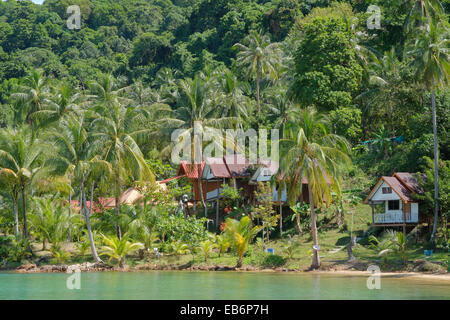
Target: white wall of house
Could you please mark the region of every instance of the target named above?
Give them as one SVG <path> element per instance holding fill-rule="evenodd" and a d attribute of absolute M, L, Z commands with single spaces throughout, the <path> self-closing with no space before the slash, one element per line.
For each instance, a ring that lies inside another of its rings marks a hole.
<path fill-rule="evenodd" d="M 400 198 L 394 190 L 392 190 L 392 192 L 387 194 L 383 194 L 382 192 L 382 188 L 385 187 L 390 187 L 387 183 L 383 181 L 384 182 L 380 183 L 377 189 L 371 197 L 371 200 L 376 201 L 395 200 L 400 200 Z"/>

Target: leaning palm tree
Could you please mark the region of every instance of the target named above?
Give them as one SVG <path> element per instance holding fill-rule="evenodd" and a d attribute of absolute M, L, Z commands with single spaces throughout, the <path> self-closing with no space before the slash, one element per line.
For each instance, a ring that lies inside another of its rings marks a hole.
<path fill-rule="evenodd" d="M 45 166 L 48 169 L 48 174 L 52 176 L 65 175 L 68 177 L 70 186 L 69 195 L 69 205 L 71 202 L 72 188 L 73 180 L 78 181 L 80 188 L 80 207 L 85 217 L 86 223 L 91 249 L 95 262 L 102 262 L 98 255 L 96 250 L 90 222 L 90 214 L 88 210 L 85 190 L 87 181 L 92 173 L 102 171 L 106 176 L 110 171 L 109 163 L 95 158 L 93 153 L 89 146 L 88 135 L 84 123 L 84 116 L 82 112 L 78 115 L 73 115 L 62 120 L 59 127 L 57 129 L 49 131 L 47 136 L 48 142 L 51 146 L 51 150 L 56 150 L 46 159 Z"/>
<path fill-rule="evenodd" d="M 32 183 L 38 172 L 41 168 L 40 157 L 42 154 L 42 145 L 34 136 L 29 126 L 24 126 L 18 129 L 4 129 L 0 130 L 0 166 L 3 170 L 8 169 L 8 175 L 13 188 L 17 188 L 21 194 L 22 200 L 22 211 L 24 227 L 24 237 L 28 238 L 28 231 L 26 209 L 26 195 L 28 186 Z"/>
<path fill-rule="evenodd" d="M 412 64 L 416 69 L 416 75 L 418 80 L 424 84 L 427 90 L 431 91 L 432 105 L 432 114 L 434 141 L 435 186 L 434 195 L 434 221 L 432 235 L 430 241 L 434 242 L 438 221 L 439 208 L 438 201 L 438 146 L 437 135 L 436 112 L 435 89 L 439 87 L 448 85 L 450 65 L 449 64 L 449 31 L 448 24 L 444 21 L 433 22 L 431 19 L 427 19 L 428 23 L 421 29 L 413 48 L 408 54 L 413 58 Z"/>
<path fill-rule="evenodd" d="M 288 131 L 285 139 L 282 144 L 284 156 L 281 160 L 281 168 L 284 173 L 289 185 L 288 192 L 288 200 L 291 204 L 295 203 L 302 191 L 302 181 L 305 177 L 308 182 L 308 196 L 310 207 L 312 235 L 313 237 L 313 259 L 311 268 L 316 269 L 320 266 L 320 262 L 318 250 L 318 238 L 315 208 L 322 204 L 329 205 L 332 200 L 332 190 L 339 191 L 340 187 L 339 179 L 341 174 L 340 171 L 340 164 L 349 162 L 348 154 L 350 149 L 346 139 L 328 132 L 326 119 L 317 113 L 314 109 L 309 108 L 304 110 L 298 124 L 292 126 Z"/>
<path fill-rule="evenodd" d="M 270 40 L 268 36 L 263 34 L 262 31 L 258 32 L 252 30 L 248 36 L 244 40 L 244 44 L 237 43 L 232 47 L 239 50 L 236 62 L 247 69 L 247 76 L 254 76 L 256 83 L 256 91 L 258 114 L 261 110 L 260 93 L 260 81 L 265 77 L 272 79 L 278 78 L 278 73 L 277 71 L 280 65 L 280 55 L 279 43 L 270 43 Z"/>
<path fill-rule="evenodd" d="M 119 198 L 122 190 L 122 186 L 127 182 L 141 181 L 150 182 L 155 180 L 154 175 L 145 161 L 144 157 L 136 140 L 140 138 L 148 137 L 151 131 L 147 129 L 136 129 L 133 124 L 136 114 L 133 108 L 126 108 L 116 100 L 107 105 L 102 104 L 98 106 L 96 118 L 91 122 L 92 133 L 90 137 L 91 141 L 92 150 L 96 150 L 102 156 L 103 160 L 107 161 L 112 169 L 111 174 L 111 178 L 114 186 L 115 210 L 118 218 L 120 211 L 120 203 Z M 117 238 L 121 238 L 120 224 L 116 223 Z"/>

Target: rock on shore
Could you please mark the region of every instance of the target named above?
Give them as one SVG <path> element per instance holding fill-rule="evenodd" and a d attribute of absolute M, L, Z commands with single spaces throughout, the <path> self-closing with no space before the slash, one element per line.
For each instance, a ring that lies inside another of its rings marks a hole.
<path fill-rule="evenodd" d="M 110 270 L 113 268 L 103 263 L 92 263 L 86 262 L 81 264 L 69 265 L 46 265 L 38 266 L 35 264 L 24 264 L 17 268 L 15 272 L 22 273 L 38 273 L 42 272 L 51 273 L 56 272 L 71 273 L 78 270 L 81 272 L 96 271 L 103 271 Z"/>

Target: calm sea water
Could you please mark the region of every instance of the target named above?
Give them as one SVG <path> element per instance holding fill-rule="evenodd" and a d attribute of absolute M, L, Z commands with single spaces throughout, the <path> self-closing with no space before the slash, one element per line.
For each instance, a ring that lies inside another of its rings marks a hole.
<path fill-rule="evenodd" d="M 126 273 L 121 272 L 80 273 L 80 279 L 81 289 L 67 290 L 67 278 L 71 275 L 55 273 L 26 274 L 0 273 L 0 300 L 7 299 L 441 299 L 450 300 L 450 283 L 443 281 L 427 281 L 408 278 L 381 278 L 381 290 L 369 290 L 366 285 L 367 277 L 361 276 L 302 274 L 214 272 L 187 272 L 154 271 Z"/>

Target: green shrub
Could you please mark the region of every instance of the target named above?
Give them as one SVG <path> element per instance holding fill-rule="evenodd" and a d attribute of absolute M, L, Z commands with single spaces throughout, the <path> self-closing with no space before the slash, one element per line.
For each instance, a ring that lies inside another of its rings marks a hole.
<path fill-rule="evenodd" d="M 11 236 L 0 236 L 0 261 L 6 260 L 8 258 L 9 254 L 10 251 L 13 246 L 14 236 L 10 235 Z"/>
<path fill-rule="evenodd" d="M 30 242 L 26 239 L 22 239 L 16 240 L 14 236 L 2 236 L 0 239 L 0 262 L 6 261 L 7 262 L 19 262 L 28 257 L 32 255 L 31 251 L 29 250 L 30 246 Z"/>
<path fill-rule="evenodd" d="M 261 266 L 266 267 L 272 268 L 279 267 L 283 266 L 286 262 L 286 259 L 279 255 L 273 254 L 268 254 L 266 253 L 262 255 L 261 263 L 260 261 Z"/>

